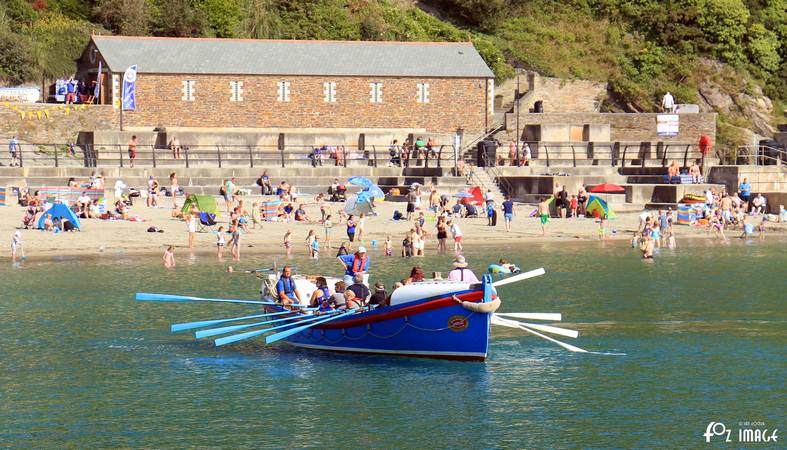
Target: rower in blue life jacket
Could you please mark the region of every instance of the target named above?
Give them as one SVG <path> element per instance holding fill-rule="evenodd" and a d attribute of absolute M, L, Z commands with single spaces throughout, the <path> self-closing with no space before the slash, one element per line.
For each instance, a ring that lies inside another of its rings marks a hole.
<path fill-rule="evenodd" d="M 317 289 L 313 292 L 311 297 L 310 306 L 319 308 L 319 312 L 333 311 L 335 307 L 326 279 L 323 277 L 317 277 L 315 282 Z"/>
<path fill-rule="evenodd" d="M 341 255 L 337 257 L 345 269 L 344 282 L 348 286 L 354 283 L 354 276 L 357 272 L 363 274 L 368 273 L 370 266 L 365 247 L 360 246 L 355 254 L 347 255 Z"/>
<path fill-rule="evenodd" d="M 282 274 L 276 285 L 277 294 L 279 302 L 285 305 L 290 305 L 296 302 L 301 303 L 301 296 L 297 289 L 295 281 L 292 279 L 291 268 L 288 266 L 284 266 L 282 270 Z"/>

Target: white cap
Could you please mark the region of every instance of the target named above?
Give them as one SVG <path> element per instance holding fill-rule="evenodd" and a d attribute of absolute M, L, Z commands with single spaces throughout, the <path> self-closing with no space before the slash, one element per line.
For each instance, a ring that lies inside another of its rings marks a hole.
<path fill-rule="evenodd" d="M 366 253 L 367 251 L 365 247 L 361 246 L 359 247 L 357 252 L 360 253 Z"/>

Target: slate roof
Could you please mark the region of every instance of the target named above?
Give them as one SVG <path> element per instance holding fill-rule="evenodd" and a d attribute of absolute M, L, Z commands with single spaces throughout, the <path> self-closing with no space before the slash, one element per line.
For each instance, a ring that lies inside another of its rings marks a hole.
<path fill-rule="evenodd" d="M 130 65 L 137 64 L 139 73 L 207 74 L 378 76 L 446 77 L 491 78 L 495 76 L 470 42 L 392 42 L 324 41 L 176 38 L 96 36 L 91 39 L 113 73 L 122 72 Z"/>

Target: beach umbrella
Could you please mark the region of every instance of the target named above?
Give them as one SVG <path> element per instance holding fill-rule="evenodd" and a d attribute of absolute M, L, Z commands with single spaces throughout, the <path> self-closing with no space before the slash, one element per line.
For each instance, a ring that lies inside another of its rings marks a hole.
<path fill-rule="evenodd" d="M 372 180 L 366 177 L 360 176 L 353 176 L 348 179 L 347 183 L 353 185 L 359 186 L 365 189 L 371 188 L 374 184 Z"/>
<path fill-rule="evenodd" d="M 459 198 L 473 198 L 473 195 L 467 192 L 459 192 L 457 193 L 452 196 Z"/>
<path fill-rule="evenodd" d="M 599 197 L 594 195 L 590 195 L 587 203 L 586 211 L 594 217 L 602 217 L 606 216 L 608 219 L 612 219 L 616 218 L 616 214 L 608 205 L 606 201 Z"/>
<path fill-rule="evenodd" d="M 385 195 L 385 194 L 379 186 L 375 184 L 368 188 L 363 191 L 364 192 L 368 193 L 369 196 L 376 199 L 384 199 Z"/>
<path fill-rule="evenodd" d="M 588 192 L 597 193 L 625 193 L 625 189 L 621 186 L 616 184 L 608 183 L 604 183 L 597 185 L 588 190 Z"/>

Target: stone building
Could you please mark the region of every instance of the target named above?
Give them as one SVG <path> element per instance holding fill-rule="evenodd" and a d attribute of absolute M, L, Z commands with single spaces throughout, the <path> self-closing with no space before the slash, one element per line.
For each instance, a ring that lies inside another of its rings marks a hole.
<path fill-rule="evenodd" d="M 124 111 L 123 121 L 127 128 L 148 129 L 159 127 L 221 129 L 316 129 L 331 130 L 354 129 L 415 129 L 433 133 L 450 134 L 461 128 L 468 133 L 480 133 L 486 129 L 493 113 L 494 75 L 471 43 L 318 41 L 211 39 L 93 36 L 78 62 L 78 76 L 89 81 L 96 80 L 99 62 L 103 71 L 101 103 L 119 106 L 123 73 L 131 65 L 138 65 L 136 85 L 136 111 Z"/>

